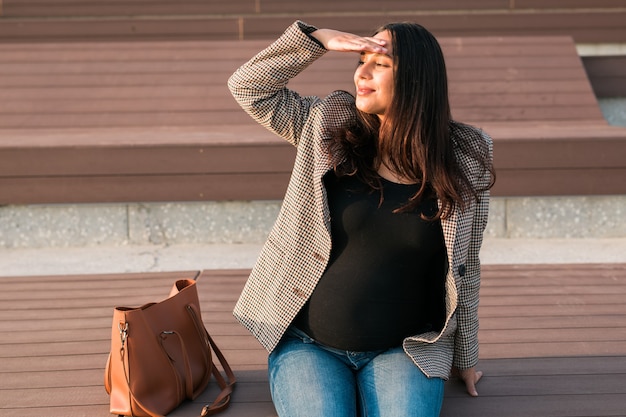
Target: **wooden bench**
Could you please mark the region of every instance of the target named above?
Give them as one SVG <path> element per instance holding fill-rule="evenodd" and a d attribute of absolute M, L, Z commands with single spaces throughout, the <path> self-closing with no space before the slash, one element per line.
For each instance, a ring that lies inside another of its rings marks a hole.
<path fill-rule="evenodd" d="M 278 199 L 283 196 L 293 161 L 294 149 L 253 122 L 237 105 L 226 89 L 227 77 L 270 41 L 137 41 L 133 42 L 6 43 L 0 46 L 0 204 Z M 625 194 L 626 161 L 626 129 L 607 125 L 603 117 L 571 37 L 454 37 L 441 39 L 449 70 L 451 100 L 454 118 L 481 126 L 494 137 L 498 181 L 493 195 L 548 195 Z M 330 52 L 292 82 L 292 87 L 305 94 L 324 95 L 338 87 L 351 91 L 355 56 Z"/>
<path fill-rule="evenodd" d="M 573 36 L 576 42 L 598 43 L 603 42 L 624 42 L 626 38 L 626 0 L 578 0 L 572 3 L 555 0 L 474 0 L 469 7 L 465 0 L 448 0 L 412 2 L 402 1 L 350 0 L 345 1 L 321 0 L 314 1 L 296 0 L 211 0 L 181 0 L 174 2 L 159 0 L 96 1 L 92 0 L 5 0 L 0 15 L 0 40 L 23 41 L 93 40 L 146 39 L 265 39 L 277 37 L 285 26 L 297 18 L 306 18 L 328 27 L 341 27 L 358 32 L 369 33 L 383 22 L 412 19 L 422 22 L 438 36 L 526 36 L 530 35 L 551 36 L 558 35 Z"/>
<path fill-rule="evenodd" d="M 458 382 L 447 382 L 442 416 L 495 417 L 510 416 L 622 416 L 626 402 L 626 307 L 626 264 L 496 266 L 484 266 L 480 311 L 481 368 L 486 374 L 478 386 L 480 398 L 470 398 Z M 109 416 L 108 398 L 103 386 L 103 370 L 110 347 L 110 331 L 112 312 L 115 305 L 137 306 L 166 297 L 174 279 L 194 277 L 196 271 L 180 272 L 76 276 L 0 277 L 0 414 L 5 417 Z M 234 393 L 232 406 L 222 415 L 226 417 L 275 416 L 269 393 L 266 372 L 266 352 L 233 318 L 231 312 L 249 270 L 209 270 L 202 273 L 198 286 L 204 322 L 233 367 L 239 381 Z M 192 403 L 187 403 L 169 415 L 177 417 L 197 416 L 202 404 L 214 395 L 213 387 Z"/>

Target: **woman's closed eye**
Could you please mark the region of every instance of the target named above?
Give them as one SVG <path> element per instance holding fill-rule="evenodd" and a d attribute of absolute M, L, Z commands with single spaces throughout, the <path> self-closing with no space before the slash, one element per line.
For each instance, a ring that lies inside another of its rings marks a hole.
<path fill-rule="evenodd" d="M 392 65 L 391 63 L 386 61 L 386 60 L 375 61 L 374 63 L 376 67 L 387 68 L 391 67 Z M 361 66 L 365 64 L 366 62 L 365 60 L 361 59 L 360 59 L 357 64 L 357 66 Z"/>

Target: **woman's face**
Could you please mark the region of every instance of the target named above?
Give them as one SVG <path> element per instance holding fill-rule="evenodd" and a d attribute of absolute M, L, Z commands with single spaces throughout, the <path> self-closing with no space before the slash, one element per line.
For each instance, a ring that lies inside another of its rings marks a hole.
<path fill-rule="evenodd" d="M 376 114 L 382 119 L 392 100 L 394 83 L 393 74 L 393 67 L 391 34 L 387 31 L 383 31 L 375 35 L 374 37 L 386 40 L 387 54 L 380 54 L 368 52 L 362 52 L 360 58 L 359 64 L 354 75 L 354 80 L 356 88 L 356 107 L 363 112 L 370 114 Z"/>

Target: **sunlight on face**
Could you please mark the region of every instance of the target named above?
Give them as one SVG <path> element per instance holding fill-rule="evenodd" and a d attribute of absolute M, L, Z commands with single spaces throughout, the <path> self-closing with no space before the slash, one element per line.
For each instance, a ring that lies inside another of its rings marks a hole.
<path fill-rule="evenodd" d="M 393 74 L 393 67 L 391 35 L 388 31 L 384 31 L 375 35 L 374 37 L 386 40 L 387 54 L 380 54 L 368 52 L 362 52 L 360 58 L 359 64 L 354 74 L 354 80 L 356 88 L 356 107 L 363 112 L 371 114 L 375 114 L 382 118 L 390 105 L 392 100 L 394 83 Z"/>

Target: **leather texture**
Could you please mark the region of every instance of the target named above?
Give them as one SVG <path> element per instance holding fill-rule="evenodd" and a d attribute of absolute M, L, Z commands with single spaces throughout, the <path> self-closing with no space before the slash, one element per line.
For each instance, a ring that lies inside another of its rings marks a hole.
<path fill-rule="evenodd" d="M 196 282 L 193 278 L 175 281 L 167 299 L 137 307 L 115 307 L 111 332 L 111 351 L 106 365 L 104 382 L 106 391 L 110 394 L 110 412 L 117 415 L 158 417 L 168 414 L 184 401 L 194 399 L 206 389 L 213 375 L 222 389 L 215 401 L 202 410 L 201 416 L 214 414 L 226 408 L 230 402 L 230 397 L 236 380 L 228 363 L 211 338 L 202 321 Z M 212 349 L 218 358 L 227 376 L 222 375 L 212 362 Z"/>

